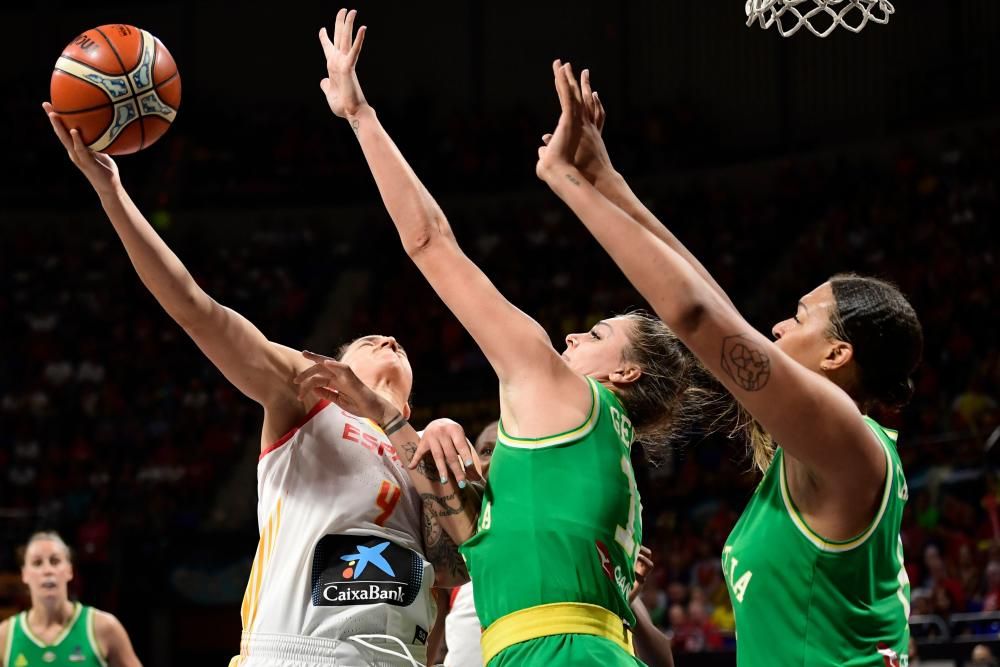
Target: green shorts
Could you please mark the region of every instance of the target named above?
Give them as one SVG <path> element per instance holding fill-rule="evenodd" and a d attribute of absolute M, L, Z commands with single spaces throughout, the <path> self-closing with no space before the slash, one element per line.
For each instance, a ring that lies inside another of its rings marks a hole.
<path fill-rule="evenodd" d="M 630 655 L 612 641 L 598 636 L 578 634 L 544 636 L 543 637 L 512 645 L 499 653 L 489 662 L 488 667 L 585 667 L 589 666 L 612 667 L 646 667 L 639 659 Z"/>

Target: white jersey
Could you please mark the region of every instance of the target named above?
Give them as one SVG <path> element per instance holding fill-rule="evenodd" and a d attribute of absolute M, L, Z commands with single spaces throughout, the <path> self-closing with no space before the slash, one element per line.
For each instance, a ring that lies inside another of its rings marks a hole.
<path fill-rule="evenodd" d="M 380 664 L 412 664 L 382 658 L 346 638 L 358 635 L 389 635 L 407 645 L 415 657 L 423 662 L 427 635 L 435 612 L 429 591 L 434 579 L 433 567 L 423 558 L 421 500 L 393 446 L 374 423 L 351 414 L 332 403 L 320 401 L 306 417 L 302 424 L 262 451 L 258 465 L 258 516 L 260 539 L 242 606 L 243 635 L 240 658 L 235 665 L 270 664 L 264 657 L 254 660 L 255 647 L 291 646 L 286 639 L 303 638 L 294 645 L 309 648 L 309 637 L 324 645 L 322 664 L 339 665 Z M 400 651 L 399 645 L 367 639 L 371 643 Z"/>
<path fill-rule="evenodd" d="M 444 663 L 445 667 L 482 667 L 482 651 L 480 642 L 482 629 L 474 604 L 471 581 L 454 590 L 451 607 L 445 621 L 445 642 L 448 648 Z"/>

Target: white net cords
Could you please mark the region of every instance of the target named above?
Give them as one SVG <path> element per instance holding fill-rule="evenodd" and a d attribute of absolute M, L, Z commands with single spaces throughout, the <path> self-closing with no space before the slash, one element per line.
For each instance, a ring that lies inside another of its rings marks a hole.
<path fill-rule="evenodd" d="M 745 8 L 748 28 L 756 22 L 765 30 L 774 25 L 783 37 L 791 36 L 804 26 L 817 37 L 826 37 L 839 26 L 857 34 L 870 22 L 885 25 L 895 10 L 890 0 L 747 0 Z"/>

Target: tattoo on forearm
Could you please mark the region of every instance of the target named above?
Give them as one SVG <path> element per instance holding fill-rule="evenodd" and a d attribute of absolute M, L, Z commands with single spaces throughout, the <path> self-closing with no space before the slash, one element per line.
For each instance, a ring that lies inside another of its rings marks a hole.
<path fill-rule="evenodd" d="M 469 576 L 465 562 L 458 551 L 458 547 L 450 537 L 441 527 L 436 518 L 437 514 L 431 505 L 425 502 L 423 512 L 425 555 L 428 561 L 434 566 L 435 570 L 444 573 L 457 580 L 467 580 Z"/>
<path fill-rule="evenodd" d="M 470 498 L 470 494 L 462 492 L 472 489 L 469 486 L 467 489 L 443 495 L 438 495 L 431 493 L 424 493 L 420 494 L 425 508 L 429 508 L 433 511 L 435 516 L 445 517 L 457 515 L 463 513 L 466 505 L 470 500 L 475 503 L 475 498 Z"/>
<path fill-rule="evenodd" d="M 350 123 L 353 130 L 356 135 L 359 133 L 359 127 L 360 123 L 359 120 L 355 119 Z"/>
<path fill-rule="evenodd" d="M 423 458 L 415 469 L 418 473 L 430 480 L 440 482 L 440 480 L 433 462 L 432 456 L 428 453 Z M 408 465 L 413 459 L 418 447 L 416 442 L 408 441 L 398 448 L 403 453 L 404 463 Z"/>
<path fill-rule="evenodd" d="M 749 338 L 742 335 L 724 337 L 721 364 L 723 370 L 743 389 L 747 391 L 759 391 L 765 387 L 770 377 L 771 369 L 769 357 L 763 349 Z"/>
<path fill-rule="evenodd" d="M 573 184 L 578 186 L 581 184 L 579 179 L 578 179 L 574 176 L 571 174 L 566 174 L 566 178 Z"/>

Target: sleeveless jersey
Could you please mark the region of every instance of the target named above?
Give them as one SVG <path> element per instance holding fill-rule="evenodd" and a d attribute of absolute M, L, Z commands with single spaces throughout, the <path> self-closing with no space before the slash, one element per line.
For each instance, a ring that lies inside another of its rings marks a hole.
<path fill-rule="evenodd" d="M 372 422 L 355 416 L 324 400 L 311 410 L 304 422 L 262 452 L 258 465 L 258 517 L 260 537 L 241 611 L 244 631 L 239 664 L 247 664 L 254 645 L 269 645 L 274 637 L 293 635 L 335 640 L 366 634 L 392 635 L 422 654 L 434 612 L 430 589 L 434 578 L 433 567 L 422 557 L 422 502 L 392 444 Z"/>
<path fill-rule="evenodd" d="M 824 539 L 812 531 L 800 515 L 788 490 L 782 450 L 778 449 L 772 463 L 728 539 L 723 552 L 722 565 L 735 614 L 737 638 L 737 662 L 740 667 L 906 667 L 909 635 L 908 625 L 910 585 L 903 563 L 900 527 L 908 490 L 895 444 L 896 434 L 864 417 L 884 449 L 887 465 L 880 507 L 869 528 L 852 540 L 837 542 Z"/>
<path fill-rule="evenodd" d="M 4 648 L 4 666 L 12 667 L 106 667 L 107 663 L 99 650 L 94 631 L 94 609 L 76 602 L 72 619 L 60 635 L 50 644 L 46 644 L 32 633 L 28 624 L 26 611 L 11 617 L 7 637 L 7 644 Z"/>
<path fill-rule="evenodd" d="M 501 421 L 476 534 L 461 546 L 474 586 L 475 607 L 485 628 L 508 613 L 543 604 L 563 602 L 586 603 L 603 607 L 633 626 L 635 618 L 626 599 L 634 582 L 634 567 L 641 539 L 641 505 L 629 456 L 634 430 L 619 400 L 607 389 L 589 377 L 593 403 L 587 420 L 578 428 L 558 435 L 536 439 L 516 438 L 506 433 Z"/>

